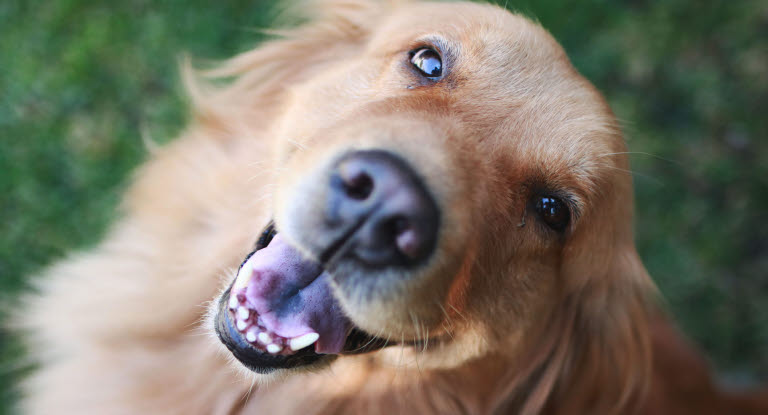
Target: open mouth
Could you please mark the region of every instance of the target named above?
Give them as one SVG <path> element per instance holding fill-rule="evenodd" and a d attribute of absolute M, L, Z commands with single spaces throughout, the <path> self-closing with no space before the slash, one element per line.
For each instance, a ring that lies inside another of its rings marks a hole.
<path fill-rule="evenodd" d="M 216 320 L 216 334 L 238 360 L 251 370 L 261 373 L 267 373 L 279 368 L 288 368 L 308 365 L 333 355 L 362 353 L 380 349 L 387 344 L 386 340 L 371 336 L 358 329 L 344 313 L 331 291 L 330 276 L 321 264 L 306 258 L 279 235 L 271 222 L 262 233 L 253 252 L 247 256 L 230 288 L 220 298 Z"/>

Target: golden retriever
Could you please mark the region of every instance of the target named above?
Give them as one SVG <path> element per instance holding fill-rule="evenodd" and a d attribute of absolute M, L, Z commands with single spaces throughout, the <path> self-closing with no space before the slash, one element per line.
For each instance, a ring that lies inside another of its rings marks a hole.
<path fill-rule="evenodd" d="M 205 84 L 187 73 L 196 119 L 181 138 L 153 153 L 125 197 L 121 216 L 100 246 L 56 264 L 38 280 L 39 293 L 28 298 L 20 317 L 39 367 L 25 385 L 27 414 L 356 413 L 684 414 L 767 413 L 768 402 L 757 395 L 739 397 L 716 390 L 702 361 L 657 311 L 654 287 L 634 248 L 632 184 L 625 145 L 616 119 L 600 93 L 574 69 L 559 44 L 539 25 L 495 6 L 467 3 L 374 2 L 367 0 L 325 0 L 312 4 L 309 21 L 208 73 L 229 83 Z"/>

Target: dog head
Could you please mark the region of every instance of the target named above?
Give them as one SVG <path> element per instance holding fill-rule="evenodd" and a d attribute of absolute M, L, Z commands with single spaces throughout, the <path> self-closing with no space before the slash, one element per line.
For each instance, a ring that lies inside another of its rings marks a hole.
<path fill-rule="evenodd" d="M 312 367 L 342 354 L 367 352 L 387 345 L 419 352 L 422 366 L 453 367 L 482 356 L 499 355 L 516 362 L 516 373 L 532 373 L 543 365 L 580 366 L 579 357 L 598 354 L 606 363 L 590 372 L 621 371 L 625 352 L 645 356 L 643 298 L 653 288 L 635 252 L 632 231 L 632 188 L 624 142 L 612 111 L 594 87 L 577 73 L 556 41 L 540 26 L 495 6 L 464 3 L 409 3 L 395 5 L 346 2 L 320 5 L 321 17 L 232 62 L 220 73 L 240 76 L 218 99 L 247 96 L 239 105 L 267 101 L 272 118 L 263 137 L 271 143 L 272 222 L 217 304 L 215 323 L 220 338 L 244 365 L 261 373 Z"/>

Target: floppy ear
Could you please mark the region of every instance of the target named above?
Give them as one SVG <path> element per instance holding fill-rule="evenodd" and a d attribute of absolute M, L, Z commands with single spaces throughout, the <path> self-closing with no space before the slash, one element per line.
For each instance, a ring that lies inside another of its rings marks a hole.
<path fill-rule="evenodd" d="M 633 247 L 620 247 L 614 254 L 613 260 L 605 274 L 596 278 L 594 282 L 584 285 L 581 290 L 570 293 L 563 304 L 563 324 L 570 337 L 567 341 L 562 370 L 566 377 L 557 384 L 553 393 L 561 396 L 565 412 L 572 408 L 590 413 L 631 413 L 632 404 L 642 397 L 646 390 L 651 376 L 651 348 L 649 330 L 649 294 L 653 292 L 654 288 Z"/>
<path fill-rule="evenodd" d="M 530 351 L 520 367 L 515 367 L 509 382 L 502 386 L 494 412 L 505 413 L 514 410 L 523 415 L 534 415 L 545 413 L 631 414 L 639 410 L 634 404 L 641 401 L 650 386 L 651 372 L 650 314 L 649 299 L 655 290 L 634 249 L 619 249 L 603 274 L 581 286 L 579 290 L 566 293 L 547 324 L 532 338 Z"/>
<path fill-rule="evenodd" d="M 615 175 L 600 185 L 603 192 L 594 201 L 600 208 L 580 218 L 578 226 L 564 247 L 558 284 L 559 296 L 547 322 L 530 336 L 527 356 L 520 367 L 514 369 L 514 378 L 504 387 L 498 407 L 500 413 L 521 407 L 520 414 L 559 413 L 625 414 L 633 412 L 633 405 L 645 394 L 651 375 L 651 349 L 649 329 L 652 308 L 649 303 L 655 298 L 656 290 L 637 254 L 633 243 L 631 182 L 628 178 Z"/>
<path fill-rule="evenodd" d="M 632 404 L 645 393 L 651 374 L 651 348 L 649 332 L 650 304 L 655 298 L 656 290 L 635 249 L 632 228 L 633 207 L 631 179 L 616 173 L 605 186 L 606 191 L 598 198 L 600 209 L 590 217 L 585 217 L 566 247 L 561 270 L 562 298 L 557 324 L 565 335 L 561 337 L 554 356 L 561 356 L 561 378 L 554 384 L 553 393 L 557 398 L 549 401 L 561 403 L 565 413 L 631 413 Z"/>
<path fill-rule="evenodd" d="M 264 42 L 257 48 L 234 57 L 212 70 L 196 72 L 187 59 L 182 63 L 183 79 L 195 113 L 195 120 L 204 127 L 211 127 L 223 132 L 244 126 L 243 122 L 256 127 L 269 124 L 279 106 L 281 96 L 290 85 L 301 82 L 344 56 L 358 52 L 357 46 L 365 42 L 372 26 L 378 21 L 377 17 L 385 12 L 390 3 L 367 0 L 305 0 L 293 6 L 289 14 L 304 22 L 293 28 L 267 31 L 275 39 Z"/>

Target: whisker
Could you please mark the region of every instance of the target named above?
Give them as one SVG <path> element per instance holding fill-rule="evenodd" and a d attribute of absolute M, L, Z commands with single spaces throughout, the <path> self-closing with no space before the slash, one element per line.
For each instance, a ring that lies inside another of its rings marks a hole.
<path fill-rule="evenodd" d="M 417 336 L 418 338 L 420 332 L 419 327 L 419 323 L 417 318 L 413 312 L 408 312 L 411 317 L 414 327 L 415 334 L 414 337 L 414 343 L 417 343 Z M 421 381 L 422 374 L 419 362 L 419 353 L 416 353 L 414 357 L 415 363 L 419 374 L 419 378 Z"/>
<path fill-rule="evenodd" d="M 452 332 L 453 332 L 454 323 L 444 307 L 440 302 L 436 302 L 436 303 L 441 310 L 445 317 L 444 321 L 442 322 L 442 326 L 447 334 L 453 339 L 454 337 Z M 446 327 L 446 322 L 448 325 L 448 327 Z"/>
<path fill-rule="evenodd" d="M 405 348 L 404 343 L 404 339 L 405 335 L 404 332 L 401 332 L 401 342 L 400 355 L 397 368 L 399 371 L 399 369 L 404 367 L 402 361 L 404 357 L 404 352 Z"/>
<path fill-rule="evenodd" d="M 267 192 L 261 195 L 257 198 L 251 201 L 252 205 L 256 205 L 264 200 L 272 197 L 272 193 L 271 192 Z"/>
<path fill-rule="evenodd" d="M 448 303 L 448 306 L 455 312 L 466 322 L 468 322 L 468 319 L 455 307 L 452 304 Z"/>
<path fill-rule="evenodd" d="M 624 154 L 629 155 L 642 155 L 651 157 L 660 160 L 674 164 L 682 166 L 683 164 L 682 162 L 670 159 L 665 158 L 651 153 L 643 152 L 636 152 L 629 151 L 625 152 L 619 152 L 607 153 L 596 156 L 599 157 L 606 157 L 614 155 L 620 155 Z"/>
<path fill-rule="evenodd" d="M 384 329 L 382 328 L 383 329 L 379 329 L 378 333 L 370 338 L 367 343 L 353 350 L 353 352 L 363 350 L 373 342 L 380 337 Z"/>
<path fill-rule="evenodd" d="M 292 139 L 287 139 L 287 141 L 295 146 L 301 150 L 306 150 L 306 147 L 302 144 Z"/>
<path fill-rule="evenodd" d="M 643 178 L 654 182 L 659 185 L 664 185 L 664 183 L 660 180 L 648 175 L 630 170 L 625 169 L 613 166 L 603 166 L 607 168 L 616 170 L 629 174 L 630 176 Z"/>
<path fill-rule="evenodd" d="M 251 176 L 246 179 L 246 183 L 250 183 L 262 177 L 268 173 L 264 171 L 260 171 L 255 174 Z"/>
<path fill-rule="evenodd" d="M 245 404 L 246 406 L 252 393 L 256 382 L 256 380 L 255 375 L 252 379 L 251 384 L 248 391 L 245 396 Z"/>

